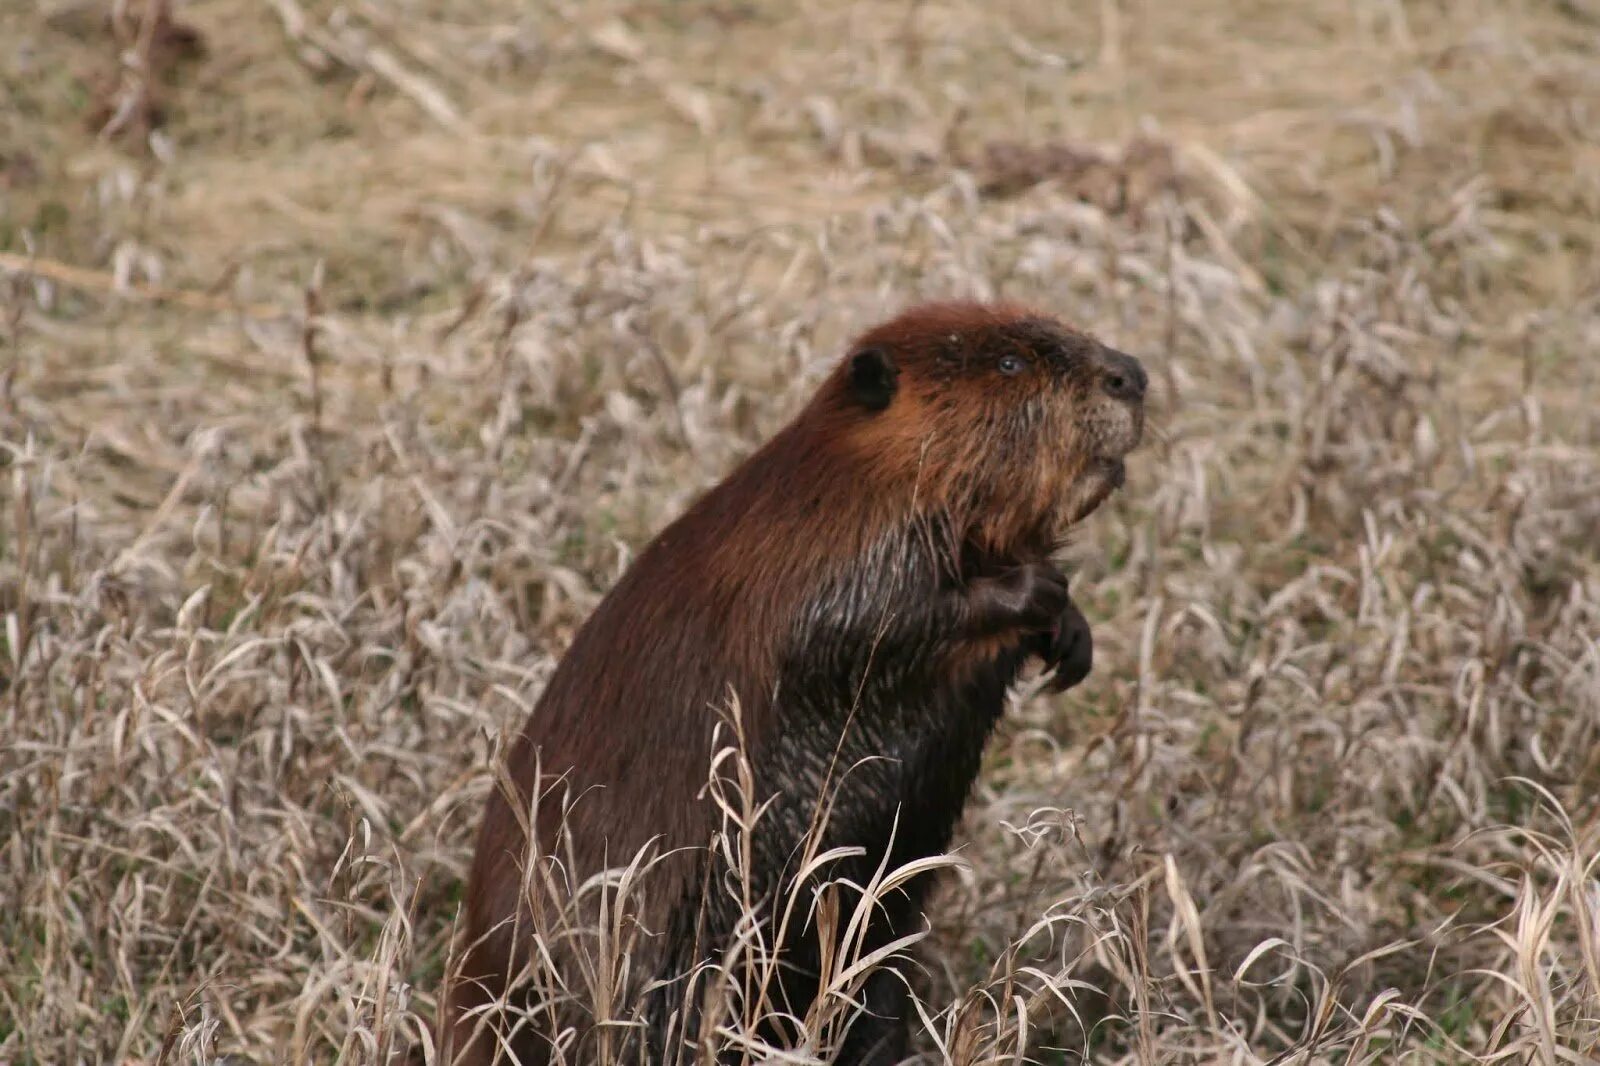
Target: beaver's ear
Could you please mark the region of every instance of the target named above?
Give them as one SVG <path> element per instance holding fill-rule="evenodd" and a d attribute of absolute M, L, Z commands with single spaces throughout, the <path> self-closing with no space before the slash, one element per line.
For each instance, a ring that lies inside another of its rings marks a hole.
<path fill-rule="evenodd" d="M 864 407 L 872 411 L 881 411 L 888 407 L 897 389 L 898 370 L 888 353 L 879 347 L 860 349 L 851 356 L 849 364 L 848 383 L 851 396 Z"/>

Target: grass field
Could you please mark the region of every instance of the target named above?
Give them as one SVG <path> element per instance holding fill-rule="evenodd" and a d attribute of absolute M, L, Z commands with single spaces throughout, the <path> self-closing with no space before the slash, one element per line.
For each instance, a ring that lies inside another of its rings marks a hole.
<path fill-rule="evenodd" d="M 524 717 L 572 633 L 641 543 L 792 414 L 852 333 L 921 296 L 1007 296 L 1049 307 L 1143 358 L 1156 384 L 1149 442 L 1069 552 L 1075 594 L 1097 629 L 1096 674 L 1067 696 L 1022 696 L 991 748 L 922 957 L 929 1062 L 1600 1062 L 1600 6 L 1589 0 L 1062 0 L 512 2 L 488 0 L 6 0 L 0 22 L 0 1063 L 379 1062 L 403 1050 L 433 1006 L 498 739 Z"/>

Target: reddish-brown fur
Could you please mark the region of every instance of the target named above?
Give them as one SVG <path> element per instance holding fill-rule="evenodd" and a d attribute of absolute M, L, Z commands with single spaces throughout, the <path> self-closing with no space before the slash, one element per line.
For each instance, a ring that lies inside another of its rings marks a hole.
<path fill-rule="evenodd" d="M 706 847 L 720 826 L 717 809 L 702 796 L 720 703 L 734 693 L 761 787 L 816 798 L 824 786 L 810 764 L 853 725 L 814 725 L 879 669 L 851 656 L 878 616 L 905 624 L 905 650 L 890 650 L 932 702 L 954 700 L 923 742 L 901 687 L 863 696 L 861 753 L 909 743 L 908 768 L 925 746 L 959 752 L 963 769 L 949 780 L 914 768 L 851 793 L 841 840 L 876 845 L 895 804 L 927 805 L 932 812 L 928 839 L 907 846 L 915 853 L 944 847 L 1005 688 L 1040 638 L 1018 622 L 962 637 L 923 604 L 947 604 L 963 619 L 1041 572 L 1066 526 L 1086 514 L 1120 483 L 1120 457 L 1139 437 L 1138 399 L 1112 401 L 1099 390 L 1109 360 L 1144 379 L 1133 361 L 1020 306 L 949 303 L 919 307 L 864 334 L 850 351 L 869 354 L 867 372 L 890 366 L 892 398 L 881 410 L 863 401 L 847 358 L 794 420 L 649 544 L 578 635 L 506 761 L 512 795 L 495 794 L 484 819 L 468 884 L 465 964 L 445 1010 L 444 1035 L 466 1044 L 474 1009 L 506 993 L 527 946 L 526 821 L 539 777 L 544 798 L 536 808 L 534 843 L 572 883 L 605 867 L 624 865 L 651 842 L 661 860 L 632 919 L 643 931 L 631 955 L 637 978 L 690 962 L 688 912 L 705 909 Z M 511 1043 L 524 1062 L 544 1061 L 546 1034 L 525 1034 Z M 777 834 L 788 848 L 804 815 L 783 809 Z M 1033 377 L 994 370 L 1012 348 Z M 457 1062 L 488 1062 L 491 1047 L 481 1038 Z M 701 915 L 699 933 L 714 940 L 727 931 Z M 774 891 L 783 877 L 773 869 L 761 873 Z M 963 723 L 967 702 L 982 709 Z"/>

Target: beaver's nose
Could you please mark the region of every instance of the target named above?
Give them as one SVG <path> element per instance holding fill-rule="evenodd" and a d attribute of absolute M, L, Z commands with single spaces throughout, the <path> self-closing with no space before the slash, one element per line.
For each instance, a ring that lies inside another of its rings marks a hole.
<path fill-rule="evenodd" d="M 1114 398 L 1129 403 L 1142 403 L 1148 382 L 1146 373 L 1139 361 L 1133 357 L 1111 349 L 1105 349 L 1101 354 L 1102 375 L 1101 384 L 1105 392 Z"/>

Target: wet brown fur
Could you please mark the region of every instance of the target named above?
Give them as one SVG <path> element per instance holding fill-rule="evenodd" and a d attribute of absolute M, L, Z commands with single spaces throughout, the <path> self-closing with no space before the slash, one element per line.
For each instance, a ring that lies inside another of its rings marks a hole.
<path fill-rule="evenodd" d="M 1093 471 L 1098 446 L 1121 417 L 1092 391 L 1104 347 L 1044 316 L 1010 304 L 945 303 L 917 307 L 861 336 L 849 351 L 885 353 L 895 371 L 893 399 L 880 411 L 857 402 L 847 357 L 794 420 L 649 544 L 579 633 L 506 761 L 510 795 L 495 793 L 482 825 L 466 899 L 468 947 L 443 1022 L 464 1043 L 473 1009 L 505 993 L 527 945 L 526 822 L 536 779 L 561 782 L 537 804 L 535 844 L 570 880 L 628 862 L 654 840 L 660 861 L 633 919 L 643 931 L 631 956 L 637 979 L 692 961 L 686 938 L 726 936 L 726 928 L 684 920 L 708 879 L 704 850 L 721 824 L 716 808 L 703 797 L 718 705 L 734 692 L 762 788 L 818 797 L 816 762 L 844 726 L 812 727 L 819 714 L 794 708 L 843 705 L 874 668 L 853 659 L 850 640 L 825 649 L 807 648 L 814 634 L 847 630 L 869 611 L 913 625 L 930 593 L 1025 563 L 1044 564 L 1066 526 L 1094 508 L 1117 484 Z M 982 714 L 952 741 L 935 731 L 928 742 L 956 744 L 967 780 L 935 781 L 933 830 L 912 849 L 940 849 L 960 807 L 1002 693 L 1027 655 L 1026 634 L 1007 629 L 964 639 L 918 634 L 900 659 L 917 672 L 907 685 L 946 697 L 970 683 L 983 685 Z M 895 806 L 861 785 L 842 841 L 874 844 Z M 919 733 L 917 724 L 875 725 L 864 719 L 863 753 Z M 524 1062 L 544 1061 L 546 1034 L 525 1034 L 511 1043 Z M 1013 348 L 1031 372 L 1014 378 L 993 372 L 992 362 Z M 921 777 L 882 779 L 923 803 Z M 905 697 L 883 696 L 885 721 L 902 722 Z M 480 1038 L 458 1062 L 488 1062 L 488 1043 Z M 761 870 L 767 891 L 778 890 L 779 869 Z"/>

